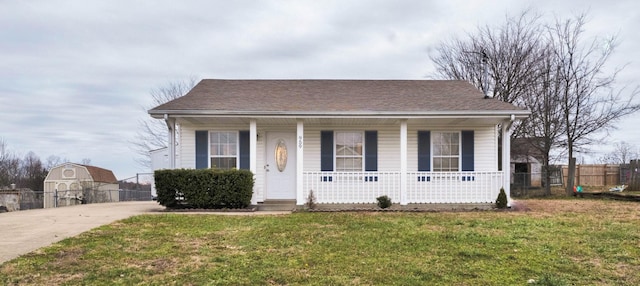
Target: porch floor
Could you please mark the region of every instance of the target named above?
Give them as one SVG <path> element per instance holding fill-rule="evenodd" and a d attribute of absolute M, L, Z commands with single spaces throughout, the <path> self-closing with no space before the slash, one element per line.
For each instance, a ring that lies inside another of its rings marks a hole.
<path fill-rule="evenodd" d="M 260 211 L 291 211 L 296 209 L 296 200 L 266 200 L 263 202 L 259 202 L 257 205 L 257 210 Z"/>
<path fill-rule="evenodd" d="M 427 212 L 431 211 L 435 212 L 440 211 L 464 211 L 487 210 L 495 209 L 495 204 L 489 203 L 435 203 L 431 204 L 409 204 L 404 206 L 399 204 L 394 204 L 389 208 L 384 211 L 405 211 L 409 212 L 413 211 L 420 212 Z M 313 211 L 378 211 L 383 210 L 378 207 L 377 204 L 317 204 Z M 298 209 L 303 209 L 307 206 L 297 206 Z"/>

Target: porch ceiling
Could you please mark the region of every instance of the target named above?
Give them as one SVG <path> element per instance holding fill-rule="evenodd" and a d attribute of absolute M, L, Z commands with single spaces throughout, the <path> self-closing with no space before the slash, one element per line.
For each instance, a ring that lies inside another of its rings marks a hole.
<path fill-rule="evenodd" d="M 249 125 L 251 119 L 256 119 L 258 126 L 263 125 L 295 125 L 298 119 L 296 118 L 283 118 L 279 117 L 267 118 L 233 117 L 177 117 L 178 123 L 186 123 L 196 125 L 209 125 L 216 124 L 229 125 L 244 124 Z M 408 118 L 408 124 L 412 125 L 417 124 L 445 126 L 479 126 L 494 125 L 508 118 L 493 117 L 467 118 L 458 118 L 453 117 L 449 118 Z M 397 118 L 304 118 L 303 122 L 308 125 L 351 126 L 397 125 L 399 125 L 401 119 Z"/>

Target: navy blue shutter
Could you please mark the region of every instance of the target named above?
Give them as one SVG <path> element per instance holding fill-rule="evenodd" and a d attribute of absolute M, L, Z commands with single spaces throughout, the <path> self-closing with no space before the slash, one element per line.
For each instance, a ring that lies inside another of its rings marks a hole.
<path fill-rule="evenodd" d="M 208 148 L 208 131 L 204 130 L 195 131 L 195 152 L 196 156 L 195 161 L 195 165 L 196 169 L 205 169 L 209 167 Z"/>
<path fill-rule="evenodd" d="M 474 171 L 474 131 L 472 130 L 470 131 L 461 131 L 461 141 L 462 147 L 461 145 L 462 153 L 462 171 Z"/>
<path fill-rule="evenodd" d="M 365 171 L 378 171 L 378 159 L 377 161 L 378 148 L 377 131 L 365 131 L 364 145 L 365 149 Z"/>
<path fill-rule="evenodd" d="M 250 167 L 250 133 L 247 129 L 246 131 L 239 131 L 239 169 L 249 169 Z"/>
<path fill-rule="evenodd" d="M 333 152 L 334 146 L 334 141 L 333 137 L 334 135 L 333 131 L 321 131 L 321 171 L 333 171 L 333 165 L 334 165 L 333 161 L 334 151 Z"/>
<path fill-rule="evenodd" d="M 418 171 L 422 172 L 426 171 L 430 171 L 431 154 L 430 153 L 431 149 L 430 142 L 431 144 L 430 135 L 430 131 L 418 131 Z"/>

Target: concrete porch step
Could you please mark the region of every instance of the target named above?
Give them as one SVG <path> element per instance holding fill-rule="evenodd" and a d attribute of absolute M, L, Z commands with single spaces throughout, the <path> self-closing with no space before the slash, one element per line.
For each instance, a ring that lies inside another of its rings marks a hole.
<path fill-rule="evenodd" d="M 296 207 L 296 200 L 267 200 L 262 203 L 258 203 L 257 207 L 258 211 L 290 211 L 295 209 Z"/>

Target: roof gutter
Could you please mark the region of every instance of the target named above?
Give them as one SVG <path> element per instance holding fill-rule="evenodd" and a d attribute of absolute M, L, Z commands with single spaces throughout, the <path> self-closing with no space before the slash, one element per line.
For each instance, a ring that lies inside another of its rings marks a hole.
<path fill-rule="evenodd" d="M 165 113 L 163 118 L 168 128 L 168 130 L 172 130 L 172 127 L 169 121 L 169 115 L 166 113 Z"/>
<path fill-rule="evenodd" d="M 527 110 L 483 111 L 477 112 L 463 111 L 425 112 L 394 112 L 382 111 L 378 112 L 372 111 L 351 111 L 329 112 L 291 112 L 257 111 L 231 111 L 213 112 L 205 110 L 167 110 L 165 111 L 150 111 L 149 114 L 154 118 L 167 120 L 168 114 L 172 114 L 175 117 L 249 117 L 257 118 L 261 117 L 268 118 L 329 118 L 334 117 L 343 118 L 405 118 L 409 117 L 416 118 L 458 118 L 462 117 L 469 118 L 500 117 L 508 116 L 514 118 L 511 120 L 527 118 L 531 113 Z"/>

